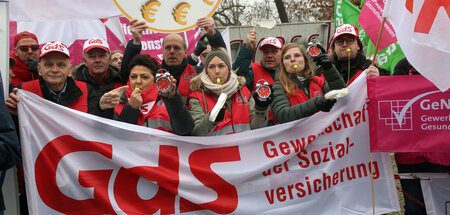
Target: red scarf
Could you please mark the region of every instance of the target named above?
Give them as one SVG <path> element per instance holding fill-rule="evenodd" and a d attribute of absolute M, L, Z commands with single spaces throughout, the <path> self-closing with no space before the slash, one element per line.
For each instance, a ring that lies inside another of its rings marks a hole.
<path fill-rule="evenodd" d="M 23 82 L 30 81 L 36 79 L 37 77 L 29 71 L 28 70 L 28 66 L 21 62 L 17 56 L 13 54 L 13 55 L 10 56 L 13 57 L 16 61 L 16 63 L 13 69 L 13 73 L 15 74 L 15 77 L 11 77 L 10 82 L 11 85 L 15 86 Z"/>
<path fill-rule="evenodd" d="M 158 91 L 155 84 L 151 86 L 148 89 L 141 93 L 142 98 L 143 102 L 140 109 L 141 109 L 140 115 L 137 122 L 137 125 L 141 125 L 145 123 L 146 119 L 151 115 L 151 110 L 156 101 L 158 95 Z M 127 85 L 129 86 L 125 91 L 125 92 L 127 98 L 127 102 L 128 102 L 132 93 L 134 89 L 130 87 L 130 83 L 128 81 Z M 120 104 L 116 106 L 114 110 L 115 114 L 120 116 L 125 104 Z"/>

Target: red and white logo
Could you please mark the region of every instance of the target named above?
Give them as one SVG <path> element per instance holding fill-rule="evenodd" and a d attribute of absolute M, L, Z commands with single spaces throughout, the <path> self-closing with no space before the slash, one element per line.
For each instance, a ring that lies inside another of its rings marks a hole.
<path fill-rule="evenodd" d="M 100 38 L 92 38 L 85 41 L 83 48 L 83 52 L 86 53 L 92 49 L 95 48 L 100 48 L 108 52 L 110 51 L 109 46 L 107 42 L 104 39 Z"/>
<path fill-rule="evenodd" d="M 279 39 L 275 37 L 269 37 L 265 39 L 264 39 L 261 44 L 260 46 L 260 50 L 263 46 L 270 45 L 274 46 L 280 49 L 284 48 L 283 47 L 283 45 L 280 40 L 281 39 Z"/>
<path fill-rule="evenodd" d="M 70 53 L 66 45 L 65 45 L 58 41 L 54 41 L 52 42 L 47 43 L 42 47 L 40 57 L 40 59 L 47 54 L 51 52 L 60 52 L 70 57 Z"/>
<path fill-rule="evenodd" d="M 333 35 L 333 40 L 340 36 L 344 34 L 348 34 L 352 35 L 356 37 L 359 37 L 358 30 L 354 25 L 348 24 L 343 24 L 339 26 L 335 29 L 334 37 Z"/>

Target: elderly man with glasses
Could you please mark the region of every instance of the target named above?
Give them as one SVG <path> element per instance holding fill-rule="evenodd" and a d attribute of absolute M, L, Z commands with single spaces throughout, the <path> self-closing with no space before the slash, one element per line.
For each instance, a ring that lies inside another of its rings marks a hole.
<path fill-rule="evenodd" d="M 367 74 L 367 76 L 380 76 L 380 71 L 376 67 L 371 65 L 372 62 L 366 58 L 363 52 L 363 45 L 359 38 L 358 28 L 350 24 L 342 24 L 336 28 L 333 37 L 330 47 L 329 54 L 331 55 L 327 62 L 320 62 L 323 64 L 329 64 L 330 68 L 333 63 L 337 69 L 347 85 L 351 84 L 364 70 Z M 321 75 L 320 68 L 316 75 Z"/>
<path fill-rule="evenodd" d="M 10 74 L 10 83 L 13 87 L 23 82 L 34 80 L 38 77 L 37 67 L 40 50 L 39 44 L 36 35 L 28 31 L 24 31 L 17 34 L 14 39 L 14 46 L 15 44 L 14 53 L 10 57 L 15 59 L 16 63 Z"/>

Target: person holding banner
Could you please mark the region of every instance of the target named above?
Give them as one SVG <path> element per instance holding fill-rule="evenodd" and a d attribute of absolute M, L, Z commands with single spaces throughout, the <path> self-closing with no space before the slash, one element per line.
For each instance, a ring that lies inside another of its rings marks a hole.
<path fill-rule="evenodd" d="M 88 106 L 88 99 L 95 100 L 95 94 L 89 94 L 86 83 L 75 81 L 70 77 L 71 73 L 70 54 L 67 46 L 57 41 L 47 43 L 43 46 L 39 58 L 40 62 L 38 67 L 39 77 L 38 79 L 17 85 L 9 95 L 6 104 L 11 114 L 17 115 L 17 102 L 19 102 L 19 98 L 16 94 L 19 88 L 35 93 L 41 97 L 58 104 L 83 112 L 96 112 L 97 108 L 89 109 Z"/>
<path fill-rule="evenodd" d="M 245 86 L 245 79 L 236 75 L 231 69 L 230 59 L 228 53 L 223 49 L 218 49 L 209 53 L 206 57 L 204 70 L 196 77 L 192 79 L 190 88 L 192 92 L 188 98 L 189 110 L 194 120 L 195 126 L 191 135 L 204 136 L 212 136 L 230 134 L 250 130 L 267 126 L 267 111 L 272 99 L 271 91 L 266 99 L 259 99 L 256 93 L 252 96 L 250 92 Z"/>
<path fill-rule="evenodd" d="M 98 103 L 100 99 L 105 93 L 122 86 L 125 81 L 121 79 L 118 71 L 110 66 L 111 61 L 110 56 L 110 51 L 108 43 L 103 38 L 92 38 L 87 40 L 86 40 L 83 46 L 83 59 L 84 65 L 80 66 L 76 72 L 77 80 L 86 83 L 90 86 L 90 94 L 94 94 L 98 95 L 94 99 L 90 99 L 88 104 L 90 109 L 98 108 Z M 95 114 L 99 116 L 112 119 L 114 114 L 112 108 L 103 110 L 98 109 Z"/>
<path fill-rule="evenodd" d="M 367 76 L 379 76 L 380 72 L 375 66 L 371 65 L 373 63 L 368 59 L 366 58 L 363 52 L 363 45 L 359 38 L 358 30 L 356 26 L 349 24 L 342 24 L 336 28 L 330 45 L 330 54 L 334 65 L 337 69 L 347 85 L 351 84 L 364 70 L 367 74 Z M 322 74 L 322 70 L 319 68 L 316 75 L 320 76 Z"/>
<path fill-rule="evenodd" d="M 331 90 L 337 89 L 341 89 L 345 87 L 344 81 L 332 63 L 329 56 L 324 52 L 314 58 L 316 62 L 322 69 L 325 78 L 314 75 L 313 68 L 308 58 L 304 47 L 295 43 L 291 43 L 285 46 L 281 54 L 282 62 L 280 65 L 280 71 L 278 80 L 273 84 L 274 98 L 272 105 L 272 111 L 277 122 L 282 123 L 288 122 L 310 116 L 320 111 L 329 112 L 337 100 L 331 99 L 326 99 L 323 95 Z"/>
<path fill-rule="evenodd" d="M 25 31 L 17 34 L 14 38 L 14 46 L 15 44 L 14 52 L 11 56 L 17 62 L 15 66 L 10 74 L 10 85 L 14 87 L 23 82 L 34 80 L 38 77 L 37 67 L 40 50 L 38 40 L 35 34 Z"/>
<path fill-rule="evenodd" d="M 129 64 L 130 73 L 128 85 L 129 87 L 121 97 L 121 103 L 114 108 L 115 119 L 133 124 L 149 127 L 181 135 L 189 135 L 194 127 L 192 117 L 188 111 L 176 87 L 176 80 L 170 75 L 171 85 L 169 92 L 163 92 L 159 91 L 155 84 L 155 77 L 159 68 L 157 60 L 147 55 L 136 55 Z M 108 93 L 103 97 L 106 97 L 110 94 Z M 102 102 L 99 103 L 102 107 Z"/>

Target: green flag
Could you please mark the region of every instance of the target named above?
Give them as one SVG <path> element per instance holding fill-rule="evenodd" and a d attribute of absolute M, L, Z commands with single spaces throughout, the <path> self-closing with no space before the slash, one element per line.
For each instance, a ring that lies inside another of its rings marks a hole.
<path fill-rule="evenodd" d="M 358 27 L 359 31 L 359 35 L 361 40 L 367 47 L 367 56 L 373 55 L 375 52 L 375 44 L 372 43 L 358 23 L 359 14 L 361 10 L 347 0 L 335 0 L 335 28 L 341 24 L 352 24 Z M 378 66 L 388 71 L 392 74 L 396 65 L 399 61 L 405 57 L 400 47 L 396 42 L 385 49 L 378 52 L 377 57 Z M 361 5 L 362 7 L 365 1 L 361 1 Z"/>

